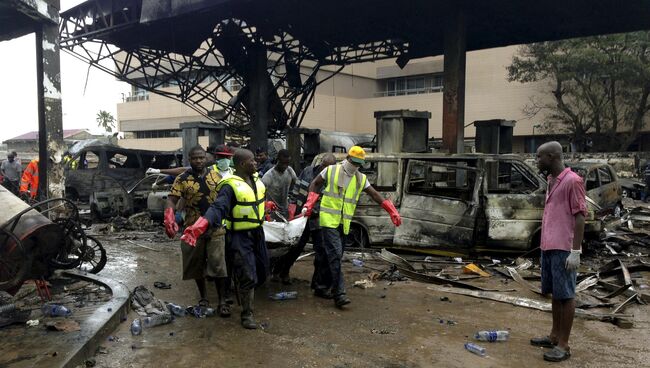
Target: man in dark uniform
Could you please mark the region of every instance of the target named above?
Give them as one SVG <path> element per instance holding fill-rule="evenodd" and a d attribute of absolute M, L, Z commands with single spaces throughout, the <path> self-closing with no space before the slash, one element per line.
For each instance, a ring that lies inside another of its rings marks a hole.
<path fill-rule="evenodd" d="M 318 208 L 320 207 L 317 203 L 312 211 L 312 214 L 302 235 L 298 243 L 295 247 L 290 248 L 289 252 L 281 257 L 277 262 L 276 267 L 280 278 L 284 284 L 290 283 L 290 279 L 289 275 L 290 269 L 303 251 L 306 244 L 311 238 L 315 254 L 314 263 L 314 271 L 311 284 L 315 296 L 329 299 L 333 298 L 330 292 L 331 284 L 331 280 L 327 258 L 323 247 L 321 230 L 319 225 Z M 328 153 L 324 155 L 320 164 L 315 166 L 307 166 L 301 173 L 290 197 L 290 202 L 296 204 L 297 211 L 300 211 L 307 198 L 309 185 L 320 172 L 331 165 L 337 164 L 333 153 Z"/>
<path fill-rule="evenodd" d="M 218 226 L 226 219 L 228 256 L 231 261 L 233 274 L 239 284 L 242 305 L 241 322 L 242 326 L 247 329 L 253 329 L 258 328 L 253 316 L 254 288 L 262 284 L 266 279 L 269 267 L 269 262 L 262 224 L 264 220 L 265 208 L 265 189 L 264 185 L 257 175 L 257 168 L 254 155 L 249 150 L 241 149 L 236 151 L 234 155 L 235 173 L 227 177 L 219 184 L 217 198 L 208 211 L 192 225 L 186 228 L 181 239 L 191 245 L 211 226 Z"/>

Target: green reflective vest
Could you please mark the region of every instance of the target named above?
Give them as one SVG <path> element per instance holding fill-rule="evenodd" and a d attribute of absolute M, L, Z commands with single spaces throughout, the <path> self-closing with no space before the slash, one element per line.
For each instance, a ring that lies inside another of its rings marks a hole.
<path fill-rule="evenodd" d="M 226 226 L 228 230 L 239 231 L 254 229 L 260 227 L 264 221 L 265 209 L 264 203 L 265 199 L 265 186 L 255 173 L 254 177 L 257 193 L 240 177 L 233 174 L 220 181 L 217 187 L 218 191 L 224 185 L 229 185 L 232 187 L 236 197 L 236 205 L 230 210 L 230 215 L 226 220 Z"/>
<path fill-rule="evenodd" d="M 348 234 L 350 229 L 350 225 L 359 199 L 367 181 L 366 174 L 358 173 L 351 179 L 347 187 L 341 194 L 338 184 L 340 171 L 342 170 L 342 165 L 332 165 L 327 168 L 327 183 L 320 204 L 320 212 L 319 223 L 321 227 L 336 228 L 342 223 L 344 234 Z"/>

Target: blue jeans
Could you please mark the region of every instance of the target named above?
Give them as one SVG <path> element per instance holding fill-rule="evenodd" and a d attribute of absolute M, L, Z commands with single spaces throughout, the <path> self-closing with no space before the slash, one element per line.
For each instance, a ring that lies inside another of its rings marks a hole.
<path fill-rule="evenodd" d="M 341 264 L 344 247 L 344 240 L 345 238 L 341 227 L 335 229 L 331 228 L 322 227 L 323 246 L 330 275 L 332 284 L 332 293 L 335 298 L 346 294 Z"/>

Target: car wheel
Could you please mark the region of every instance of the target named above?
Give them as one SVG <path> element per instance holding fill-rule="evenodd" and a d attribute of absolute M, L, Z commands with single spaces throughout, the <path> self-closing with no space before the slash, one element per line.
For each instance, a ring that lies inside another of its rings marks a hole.
<path fill-rule="evenodd" d="M 365 230 L 362 226 L 353 224 L 350 229 L 350 231 L 346 238 L 346 247 L 361 248 L 369 248 L 369 242 L 368 237 Z"/>

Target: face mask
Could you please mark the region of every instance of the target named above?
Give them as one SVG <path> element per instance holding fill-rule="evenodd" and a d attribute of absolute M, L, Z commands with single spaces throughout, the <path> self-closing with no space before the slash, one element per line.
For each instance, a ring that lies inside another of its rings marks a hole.
<path fill-rule="evenodd" d="M 355 174 L 358 169 L 359 168 L 348 160 L 345 160 L 343 164 L 343 169 L 345 173 L 349 176 L 351 176 Z"/>
<path fill-rule="evenodd" d="M 227 171 L 230 166 L 230 159 L 224 158 L 222 159 L 217 160 L 217 168 L 221 171 Z"/>

